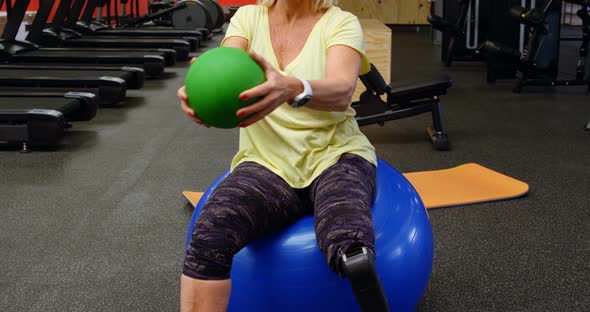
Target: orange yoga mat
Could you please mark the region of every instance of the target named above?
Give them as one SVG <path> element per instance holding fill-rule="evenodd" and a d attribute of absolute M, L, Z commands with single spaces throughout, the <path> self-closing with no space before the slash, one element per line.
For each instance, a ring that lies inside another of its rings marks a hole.
<path fill-rule="evenodd" d="M 474 204 L 493 201 L 506 200 L 521 197 L 527 194 L 529 190 L 528 184 L 474 163 L 469 163 L 452 168 L 440 170 L 406 173 L 404 175 L 411 183 L 415 188 L 423 201 L 426 208 L 430 209 Z M 195 192 L 185 191 L 183 194 L 193 206 L 196 206 L 204 192 Z"/>
<path fill-rule="evenodd" d="M 203 196 L 204 192 L 199 192 L 187 191 L 181 192 L 190 203 L 195 208 L 201 198 Z"/>
<path fill-rule="evenodd" d="M 501 200 L 506 200 L 521 197 L 527 194 L 529 190 L 528 184 L 474 163 L 469 163 L 448 169 L 408 173 L 403 174 L 411 183 L 417 191 L 423 201 L 427 209 L 457 206 Z"/>

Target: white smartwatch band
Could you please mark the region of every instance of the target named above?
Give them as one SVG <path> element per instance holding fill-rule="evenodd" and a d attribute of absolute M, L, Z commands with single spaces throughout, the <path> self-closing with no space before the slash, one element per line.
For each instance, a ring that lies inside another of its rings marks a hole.
<path fill-rule="evenodd" d="M 311 84 L 306 80 L 298 77 L 294 77 L 301 81 L 303 85 L 304 89 L 302 93 L 296 96 L 291 104 L 292 107 L 300 107 L 304 105 L 312 98 L 313 94 L 312 87 L 311 89 Z"/>

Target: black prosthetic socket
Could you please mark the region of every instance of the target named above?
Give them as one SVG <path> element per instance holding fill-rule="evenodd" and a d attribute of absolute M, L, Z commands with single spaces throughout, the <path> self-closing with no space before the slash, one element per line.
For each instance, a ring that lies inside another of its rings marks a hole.
<path fill-rule="evenodd" d="M 340 258 L 340 272 L 350 281 L 354 294 L 362 312 L 390 312 L 388 302 L 374 264 L 375 258 L 374 254 L 367 247 L 360 247 L 349 251 Z"/>

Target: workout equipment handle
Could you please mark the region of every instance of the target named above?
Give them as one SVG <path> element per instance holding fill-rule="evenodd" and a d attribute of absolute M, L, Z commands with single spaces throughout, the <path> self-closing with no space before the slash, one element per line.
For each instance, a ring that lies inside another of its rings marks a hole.
<path fill-rule="evenodd" d="M 360 79 L 368 90 L 379 95 L 381 95 L 389 91 L 389 87 L 376 67 L 371 63 L 371 68 L 368 73 L 360 76 Z"/>

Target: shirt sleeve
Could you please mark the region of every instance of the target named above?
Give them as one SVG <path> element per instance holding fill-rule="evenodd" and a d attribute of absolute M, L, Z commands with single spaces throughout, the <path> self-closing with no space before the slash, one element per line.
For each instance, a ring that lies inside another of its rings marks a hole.
<path fill-rule="evenodd" d="M 337 45 L 342 45 L 350 47 L 356 50 L 361 56 L 361 63 L 360 74 L 366 74 L 370 69 L 370 64 L 364 48 L 364 41 L 363 32 L 358 18 L 354 14 L 347 13 L 335 23 L 327 37 L 327 48 Z"/>
<path fill-rule="evenodd" d="M 252 11 L 252 4 L 247 6 L 243 6 L 238 9 L 230 20 L 228 27 L 226 31 L 225 36 L 220 45 L 222 45 L 228 38 L 233 37 L 241 37 L 247 40 L 249 46 L 251 41 L 252 37 L 251 29 L 250 29 L 248 21 L 250 17 L 248 13 Z"/>

